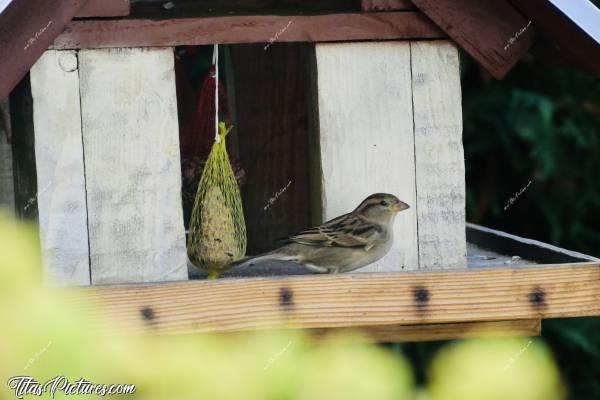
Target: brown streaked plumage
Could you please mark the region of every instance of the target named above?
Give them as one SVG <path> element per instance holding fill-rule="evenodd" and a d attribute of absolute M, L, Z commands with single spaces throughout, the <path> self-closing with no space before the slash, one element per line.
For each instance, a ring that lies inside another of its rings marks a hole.
<path fill-rule="evenodd" d="M 308 229 L 291 236 L 284 246 L 263 255 L 249 258 L 236 264 L 241 265 L 253 265 L 262 261 L 271 260 L 290 261 L 298 263 L 313 271 L 323 273 L 335 273 L 352 271 L 370 264 L 385 256 L 393 244 L 393 224 L 396 214 L 410 207 L 393 195 L 385 193 L 377 193 L 368 197 L 353 211 L 326 222 L 319 226 Z"/>

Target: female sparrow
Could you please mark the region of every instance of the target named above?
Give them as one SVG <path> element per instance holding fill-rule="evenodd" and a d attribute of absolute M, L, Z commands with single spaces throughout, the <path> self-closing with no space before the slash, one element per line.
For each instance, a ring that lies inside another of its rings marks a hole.
<path fill-rule="evenodd" d="M 393 195 L 384 193 L 377 193 L 368 197 L 353 211 L 326 222 L 319 226 L 297 233 L 289 238 L 284 246 L 265 254 L 240 261 L 238 265 L 253 265 L 258 262 L 269 260 L 290 261 L 298 263 L 313 271 L 321 273 L 337 273 L 351 271 L 373 263 L 386 255 L 393 243 L 393 224 L 396 214 L 410 206 Z"/>

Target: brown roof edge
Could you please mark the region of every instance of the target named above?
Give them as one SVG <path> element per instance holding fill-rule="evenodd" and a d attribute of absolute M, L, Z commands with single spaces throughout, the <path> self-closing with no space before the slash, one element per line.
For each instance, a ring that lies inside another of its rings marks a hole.
<path fill-rule="evenodd" d="M 498 79 L 502 79 L 514 65 L 524 56 L 535 41 L 536 33 L 533 24 L 504 0 L 411 0 L 415 5 L 432 20 L 492 75 Z"/>
<path fill-rule="evenodd" d="M 59 0 L 55 1 L 41 0 L 13 0 L 0 15 L 0 99 L 6 98 L 31 67 L 78 12 L 86 2 L 86 0 Z"/>
<path fill-rule="evenodd" d="M 89 17 L 115 17 L 126 16 L 130 14 L 131 7 L 130 0 L 88 0 L 87 2 L 77 14 L 76 18 Z"/>
<path fill-rule="evenodd" d="M 568 14 L 568 10 L 562 10 L 547 0 L 538 0 L 520 1 L 510 0 L 511 3 L 525 15 L 532 19 L 544 41 L 535 49 L 534 54 L 551 63 L 573 67 L 600 76 L 600 44 L 580 27 L 576 17 Z"/>

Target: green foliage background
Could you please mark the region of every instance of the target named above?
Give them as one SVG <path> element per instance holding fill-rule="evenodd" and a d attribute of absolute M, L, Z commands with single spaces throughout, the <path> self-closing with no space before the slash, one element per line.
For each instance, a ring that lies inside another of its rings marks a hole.
<path fill-rule="evenodd" d="M 461 68 L 463 95 L 464 138 L 467 192 L 467 216 L 469 221 L 600 257 L 600 78 L 576 71 L 549 66 L 532 59 L 522 61 L 501 81 L 494 80 L 468 57 L 464 57 Z M 553 351 L 569 387 L 569 399 L 600 399 L 600 317 L 544 321 L 542 333 Z M 414 361 L 427 358 L 436 345 L 409 345 L 408 351 Z M 508 200 L 528 185 L 531 180 L 530 186 L 510 205 Z"/>
<path fill-rule="evenodd" d="M 463 93 L 465 162 L 467 168 L 467 220 L 600 257 L 600 135 L 600 79 L 583 73 L 539 64 L 533 61 L 520 63 L 502 82 L 492 79 L 470 60 L 465 58 L 462 71 Z M 510 205 L 508 200 L 527 185 L 531 185 Z"/>

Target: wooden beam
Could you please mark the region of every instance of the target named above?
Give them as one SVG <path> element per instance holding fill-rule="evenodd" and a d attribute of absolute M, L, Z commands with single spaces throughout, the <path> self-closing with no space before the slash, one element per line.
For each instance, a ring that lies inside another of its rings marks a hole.
<path fill-rule="evenodd" d="M 125 16 L 129 15 L 131 6 L 130 4 L 130 0 L 88 0 L 81 10 L 77 13 L 76 17 L 110 17 Z"/>
<path fill-rule="evenodd" d="M 318 328 L 305 330 L 312 340 L 325 340 L 335 334 L 350 334 L 357 340 L 363 340 L 364 342 L 383 343 L 419 342 L 449 340 L 486 337 L 536 336 L 541 335 L 541 319 L 532 319 L 530 320 L 515 320 L 484 322 L 404 325 L 389 325 L 367 326 L 347 328 Z M 237 332 L 223 332 L 217 334 L 233 340 L 238 336 L 248 334 L 242 330 Z"/>
<path fill-rule="evenodd" d="M 600 263 L 582 263 L 537 266 L 526 268 L 501 268 L 441 272 L 350 274 L 285 278 L 255 278 L 145 285 L 132 285 L 81 289 L 73 300 L 85 312 L 104 318 L 104 322 L 120 329 L 133 331 L 148 329 L 158 333 L 220 332 L 280 328 L 330 328 L 384 325 L 405 325 L 496 321 L 585 316 L 600 316 Z"/>
<path fill-rule="evenodd" d="M 404 10 L 413 10 L 416 8 L 413 3 L 409 0 L 361 0 L 361 9 L 364 11 L 381 11 Z"/>
<path fill-rule="evenodd" d="M 500 79 L 525 55 L 533 43 L 536 35 L 534 26 L 508 3 L 503 0 L 480 1 L 476 0 L 412 0 L 415 5 L 430 18 L 493 76 Z"/>
<path fill-rule="evenodd" d="M 10 92 L 25 75 L 31 67 L 87 1 L 83 0 L 62 0 L 58 1 L 36 0 L 12 0 L 0 15 L 0 82 L 0 99 L 7 97 Z"/>
<path fill-rule="evenodd" d="M 384 12 L 382 13 L 360 13 L 296 16 L 268 15 L 196 18 L 161 20 L 103 20 L 73 21 L 51 46 L 55 49 L 165 46 L 247 43 L 340 41 L 361 40 L 424 39 L 440 38 L 445 36 L 438 28 L 419 12 Z"/>
<path fill-rule="evenodd" d="M 361 334 L 365 340 L 380 343 L 417 342 L 461 339 L 488 336 L 505 336 L 510 335 L 539 336 L 541 332 L 541 320 L 537 319 L 529 320 L 515 320 L 484 322 L 451 323 L 435 324 L 405 325 L 384 325 L 347 328 L 332 328 L 310 329 L 310 333 L 318 337 L 325 337 L 331 334 L 344 332 Z"/>
<path fill-rule="evenodd" d="M 357 2 L 352 0 L 237 0 L 175 0 L 171 2 L 163 1 L 133 1 L 131 14 L 136 18 L 156 19 L 206 16 L 229 15 L 254 15 L 259 14 L 266 15 L 270 14 L 275 15 L 297 14 L 301 15 L 314 14 L 323 14 L 341 12 L 352 12 L 357 10 Z"/>

